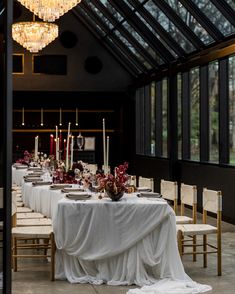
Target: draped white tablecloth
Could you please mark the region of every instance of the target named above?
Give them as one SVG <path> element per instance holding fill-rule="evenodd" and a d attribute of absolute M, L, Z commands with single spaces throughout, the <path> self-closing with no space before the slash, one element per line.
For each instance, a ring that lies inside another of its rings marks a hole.
<path fill-rule="evenodd" d="M 21 186 L 23 182 L 23 178 L 28 172 L 27 168 L 23 169 L 17 169 L 14 167 L 12 167 L 12 184 L 14 184 L 18 186 Z"/>
<path fill-rule="evenodd" d="M 139 286 L 145 286 L 140 289 L 130 289 L 127 294 L 165 294 L 176 293 L 181 294 L 200 293 L 210 290 L 210 286 L 201 285 L 192 281 L 185 272 L 178 251 L 176 235 L 175 215 L 173 210 L 166 202 L 156 199 L 139 198 L 135 196 L 126 195 L 118 202 L 113 202 L 109 199 L 96 200 L 78 201 L 66 199 L 60 190 L 50 190 L 48 186 L 41 186 L 33 187 L 31 183 L 24 183 L 23 188 L 23 199 L 32 209 L 52 218 L 57 249 L 56 254 L 56 279 L 66 279 L 72 283 L 86 283 L 99 284 L 106 283 L 110 285 L 128 285 L 135 284 Z"/>

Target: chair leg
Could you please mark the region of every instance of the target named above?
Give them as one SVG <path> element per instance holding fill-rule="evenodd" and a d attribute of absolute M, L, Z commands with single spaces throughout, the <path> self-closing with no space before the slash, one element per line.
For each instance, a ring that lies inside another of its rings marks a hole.
<path fill-rule="evenodd" d="M 55 279 L 55 251 L 56 249 L 54 237 L 54 233 L 51 233 L 50 240 L 51 238 L 50 242 L 51 240 L 51 281 L 54 281 Z"/>
<path fill-rule="evenodd" d="M 17 270 L 17 238 L 15 237 L 13 237 L 13 269 L 15 273 Z"/>
<path fill-rule="evenodd" d="M 193 260 L 195 263 L 197 259 L 196 255 L 197 257 L 196 253 L 197 249 L 196 243 L 197 243 L 196 235 L 194 235 L 193 238 L 193 253 L 194 251 L 193 256 Z"/>
<path fill-rule="evenodd" d="M 206 268 L 207 266 L 207 251 L 206 253 L 207 249 L 207 236 L 205 235 L 203 235 L 203 252 L 204 250 L 203 257 L 203 267 Z"/>
<path fill-rule="evenodd" d="M 183 244 L 182 239 L 183 241 L 183 235 L 181 230 L 180 229 L 177 233 L 178 248 L 180 256 L 182 257 L 183 253 Z"/>
<path fill-rule="evenodd" d="M 218 235 L 217 238 L 217 268 L 218 276 L 221 276 L 222 274 L 222 254 L 221 250 L 222 252 L 221 245 L 221 235 Z"/>

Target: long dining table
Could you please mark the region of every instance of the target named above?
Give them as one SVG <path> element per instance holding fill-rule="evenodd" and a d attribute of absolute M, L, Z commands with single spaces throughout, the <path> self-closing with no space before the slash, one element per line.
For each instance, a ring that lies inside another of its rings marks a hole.
<path fill-rule="evenodd" d="M 125 194 L 120 201 L 115 202 L 108 198 L 98 199 L 97 194 L 93 194 L 89 200 L 68 199 L 61 190 L 54 190 L 47 186 L 34 186 L 30 183 L 23 183 L 23 199 L 26 204 L 36 211 L 52 218 L 56 244 L 56 279 L 66 279 L 72 283 L 83 283 L 117 285 L 130 285 L 134 284 L 144 288 L 138 289 L 131 289 L 128 293 L 146 293 L 150 290 L 154 293 L 168 293 L 168 288 L 174 289 L 173 293 L 200 293 L 210 290 L 210 286 L 195 283 L 186 274 L 179 255 L 177 244 L 175 218 L 175 213 L 165 200 L 158 198 L 140 198 L 135 194 Z M 162 288 L 164 292 L 155 292 L 156 288 Z M 155 285 L 155 290 L 150 289 Z"/>

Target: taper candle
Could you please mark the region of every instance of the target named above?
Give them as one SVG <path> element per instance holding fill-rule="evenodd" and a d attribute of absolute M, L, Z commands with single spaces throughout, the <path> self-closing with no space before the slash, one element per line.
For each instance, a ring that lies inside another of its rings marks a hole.
<path fill-rule="evenodd" d="M 70 127 L 71 123 L 69 122 L 68 126 L 67 141 L 66 156 L 66 168 L 67 172 L 69 168 L 69 143 L 70 139 L 69 141 L 70 133 Z"/>
<path fill-rule="evenodd" d="M 50 153 L 48 154 L 52 155 L 53 153 L 53 149 L 54 135 L 52 134 L 50 134 Z"/>
<path fill-rule="evenodd" d="M 103 117 L 103 158 L 104 164 L 103 162 L 104 170 L 105 175 L 106 173 L 106 142 L 105 127 L 105 120 Z"/>

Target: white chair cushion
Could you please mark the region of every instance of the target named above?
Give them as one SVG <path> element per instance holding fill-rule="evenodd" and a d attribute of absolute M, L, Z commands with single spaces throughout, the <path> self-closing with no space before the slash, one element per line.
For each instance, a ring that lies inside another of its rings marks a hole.
<path fill-rule="evenodd" d="M 32 218 L 30 219 L 41 218 L 45 218 L 43 217 L 45 216 L 40 213 L 30 212 L 32 213 L 20 213 L 18 214 L 17 212 L 17 219 L 28 219 Z"/>
<path fill-rule="evenodd" d="M 185 216 L 178 216 L 174 217 L 176 218 L 176 224 L 188 224 L 193 223 L 193 219 L 189 217 Z"/>
<path fill-rule="evenodd" d="M 39 218 L 37 219 L 18 219 L 17 222 L 17 226 L 21 227 L 24 226 L 48 226 L 52 225 L 52 223 L 51 219 L 45 218 Z"/>
<path fill-rule="evenodd" d="M 49 238 L 50 234 L 54 231 L 53 230 L 52 226 L 34 226 L 30 227 L 26 226 L 28 227 L 16 227 L 12 228 L 12 233 L 13 237 L 24 238 Z"/>
<path fill-rule="evenodd" d="M 212 234 L 217 233 L 217 228 L 213 226 L 206 224 L 184 224 L 186 225 L 180 224 L 182 225 L 176 225 L 177 231 L 181 230 L 184 236 L 185 235 L 195 235 Z"/>

